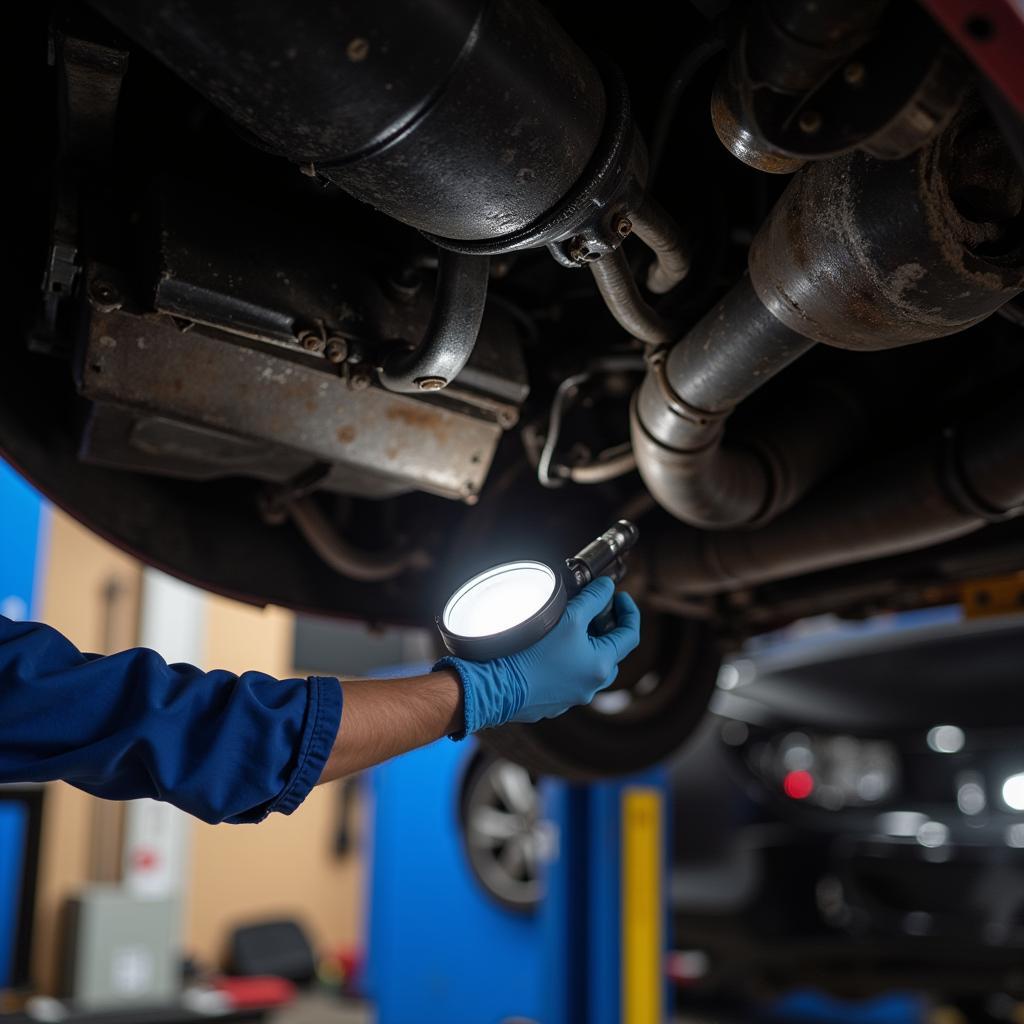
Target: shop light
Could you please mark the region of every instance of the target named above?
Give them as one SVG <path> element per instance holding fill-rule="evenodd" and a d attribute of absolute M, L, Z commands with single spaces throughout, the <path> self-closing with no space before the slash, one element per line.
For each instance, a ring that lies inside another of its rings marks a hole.
<path fill-rule="evenodd" d="M 1005 804 L 1015 811 L 1024 811 L 1024 772 L 1012 775 L 1005 780 L 1002 787 L 1002 797 Z"/>
<path fill-rule="evenodd" d="M 542 562 L 524 559 L 499 564 L 477 574 L 461 585 L 450 597 L 436 623 L 448 650 L 457 656 L 475 660 L 487 660 L 513 653 L 538 641 L 556 625 L 564 612 L 568 599 L 597 577 L 605 575 L 616 581 L 625 573 L 625 559 L 639 537 L 637 527 L 629 521 L 621 520 L 560 566 L 550 566 Z M 596 634 L 615 625 L 610 604 L 591 628 Z"/>
<path fill-rule="evenodd" d="M 960 752 L 963 748 L 965 743 L 965 733 L 960 727 L 953 725 L 938 725 L 929 730 L 927 737 L 927 742 L 930 749 L 938 753 L 953 754 Z"/>

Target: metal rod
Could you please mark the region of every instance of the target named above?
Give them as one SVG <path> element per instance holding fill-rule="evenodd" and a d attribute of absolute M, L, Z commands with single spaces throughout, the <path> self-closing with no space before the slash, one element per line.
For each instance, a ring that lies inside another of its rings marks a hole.
<path fill-rule="evenodd" d="M 485 256 L 471 256 L 442 250 L 439 257 L 437 286 L 431 315 L 423 340 L 410 352 L 400 352 L 388 358 L 380 372 L 381 384 L 391 391 L 412 393 L 439 390 L 447 386 L 462 370 L 472 354 L 482 320 L 487 294 L 489 258 Z"/>
<path fill-rule="evenodd" d="M 656 260 L 647 271 L 647 287 L 653 294 L 666 294 L 687 276 L 691 265 L 691 254 L 689 241 L 672 218 L 653 197 L 647 195 L 631 217 L 633 233 L 655 254 Z"/>
<path fill-rule="evenodd" d="M 558 386 L 550 408 L 547 433 L 537 466 L 538 481 L 546 488 L 560 487 L 566 477 L 578 483 L 600 482 L 596 477 L 583 473 L 584 480 L 577 477 L 576 472 L 588 467 L 563 467 L 554 463 L 562 422 L 567 405 L 580 386 L 597 374 L 630 371 L 642 371 L 645 364 L 639 355 L 607 356 L 594 361 L 583 371 L 565 378 Z M 633 469 L 633 464 L 609 476 L 602 476 L 601 480 L 608 479 Z M 601 468 L 594 463 L 595 472 Z"/>
<path fill-rule="evenodd" d="M 332 569 L 345 577 L 361 582 L 378 582 L 395 578 L 408 571 L 425 569 L 431 561 L 426 552 L 418 548 L 394 549 L 378 552 L 360 550 L 343 538 L 329 521 L 313 497 L 309 496 L 293 502 L 287 508 L 296 526 L 319 557 Z"/>
<path fill-rule="evenodd" d="M 618 249 L 589 264 L 601 295 L 610 311 L 620 325 L 630 334 L 650 346 L 658 347 L 667 344 L 671 339 L 671 332 L 668 324 L 641 296 L 623 252 Z"/>

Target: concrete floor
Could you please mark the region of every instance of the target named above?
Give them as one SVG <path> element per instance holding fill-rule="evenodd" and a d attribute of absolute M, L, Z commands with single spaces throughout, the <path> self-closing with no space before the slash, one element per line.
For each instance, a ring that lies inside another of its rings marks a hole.
<path fill-rule="evenodd" d="M 373 1024 L 374 1016 L 370 1005 L 351 1002 L 342 1002 L 327 995 L 310 995 L 302 998 L 295 1004 L 269 1018 L 269 1024 Z"/>
<path fill-rule="evenodd" d="M 342 1003 L 328 996 L 313 995 L 304 998 L 294 1005 L 270 1019 L 270 1024 L 374 1024 L 374 1013 L 370 1004 Z M 673 1018 L 673 1024 L 722 1024 L 707 1018 L 686 1017 L 688 1018 Z"/>

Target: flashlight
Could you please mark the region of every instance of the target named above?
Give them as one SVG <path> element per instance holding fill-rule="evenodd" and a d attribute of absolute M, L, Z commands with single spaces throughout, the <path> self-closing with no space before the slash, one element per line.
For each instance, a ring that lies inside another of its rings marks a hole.
<path fill-rule="evenodd" d="M 620 520 L 559 567 L 532 560 L 517 560 L 496 565 L 474 576 L 457 588 L 445 605 L 436 623 L 446 646 L 453 655 L 473 660 L 488 660 L 510 654 L 536 643 L 558 623 L 569 599 L 597 577 L 604 575 L 617 582 L 626 573 L 625 559 L 639 536 L 637 527 L 629 521 Z M 598 635 L 615 626 L 614 613 L 610 602 L 590 626 L 591 633 Z"/>

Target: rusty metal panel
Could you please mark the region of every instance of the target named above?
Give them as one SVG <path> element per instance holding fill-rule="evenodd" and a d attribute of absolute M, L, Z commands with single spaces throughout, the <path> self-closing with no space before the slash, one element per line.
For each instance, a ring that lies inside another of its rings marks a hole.
<path fill-rule="evenodd" d="M 447 497 L 473 501 L 482 486 L 502 432 L 498 424 L 444 406 L 442 399 L 411 398 L 372 387 L 355 391 L 340 374 L 249 345 L 208 334 L 197 328 L 182 333 L 169 319 L 140 317 L 118 311 L 93 313 L 79 387 L 85 398 L 142 409 L 297 449 L 316 459 L 343 464 Z"/>

